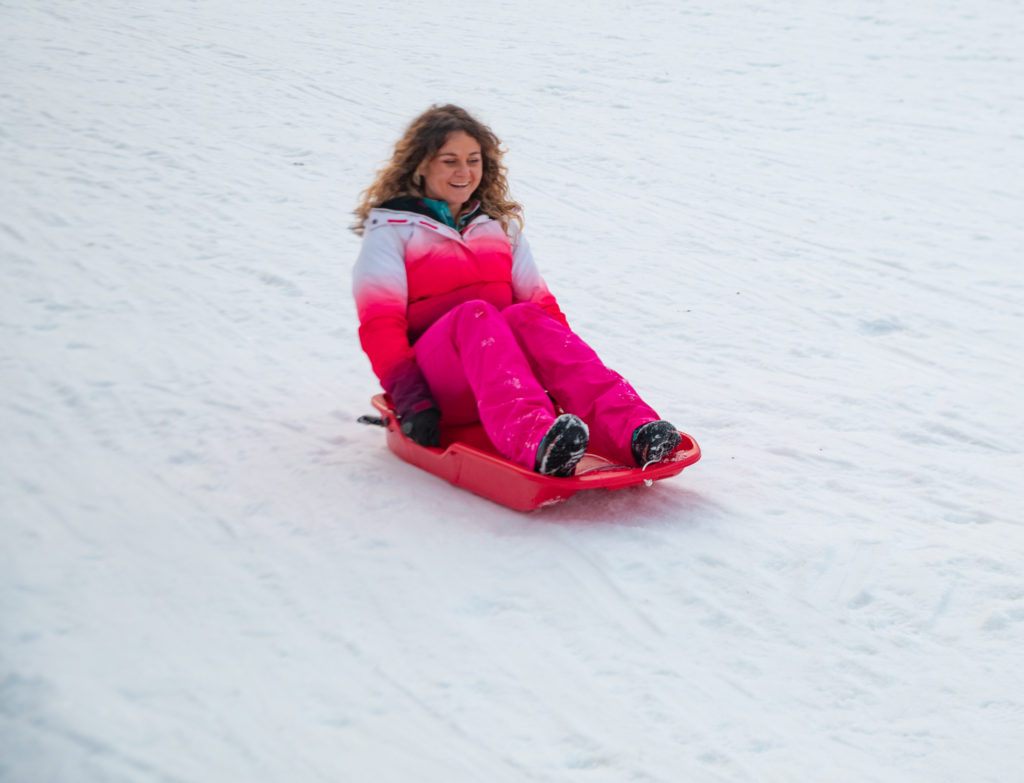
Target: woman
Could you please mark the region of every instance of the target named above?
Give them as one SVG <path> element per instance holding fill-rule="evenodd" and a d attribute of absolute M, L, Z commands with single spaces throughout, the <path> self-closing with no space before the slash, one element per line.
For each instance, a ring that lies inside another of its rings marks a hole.
<path fill-rule="evenodd" d="M 492 131 L 457 106 L 433 106 L 412 123 L 355 211 L 359 221 L 352 229 L 364 238 L 353 277 L 361 343 L 382 386 L 391 398 L 405 434 L 421 445 L 439 446 L 441 421 L 449 426 L 478 421 L 503 457 L 548 475 L 570 476 L 590 443 L 603 454 L 623 463 L 643 466 L 666 458 L 680 443 L 680 434 L 646 405 L 626 381 L 602 363 L 594 351 L 573 332 L 538 271 L 524 235 L 520 204 L 510 199 L 500 143 Z M 552 397 L 566 413 L 558 415 Z"/>

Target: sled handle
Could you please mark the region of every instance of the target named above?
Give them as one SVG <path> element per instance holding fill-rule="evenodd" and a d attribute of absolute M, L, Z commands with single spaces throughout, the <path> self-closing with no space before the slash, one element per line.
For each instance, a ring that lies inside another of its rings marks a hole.
<path fill-rule="evenodd" d="M 358 423 L 375 426 L 386 427 L 388 423 L 387 418 L 379 416 L 361 415 L 357 420 Z"/>

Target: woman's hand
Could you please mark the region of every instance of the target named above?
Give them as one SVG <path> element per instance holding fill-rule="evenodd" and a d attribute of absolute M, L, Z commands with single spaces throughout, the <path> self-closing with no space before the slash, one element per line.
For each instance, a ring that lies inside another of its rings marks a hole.
<path fill-rule="evenodd" d="M 441 412 L 436 408 L 429 408 L 404 417 L 401 423 L 401 432 L 419 445 L 437 448 L 440 444 L 440 424 Z"/>

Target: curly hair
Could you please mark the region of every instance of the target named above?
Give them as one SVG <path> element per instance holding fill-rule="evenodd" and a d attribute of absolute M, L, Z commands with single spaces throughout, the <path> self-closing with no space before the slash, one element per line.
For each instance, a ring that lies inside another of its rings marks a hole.
<path fill-rule="evenodd" d="M 506 167 L 501 163 L 504 153 L 500 141 L 490 128 L 481 123 L 460 107 L 448 104 L 442 106 L 434 105 L 414 120 L 396 145 L 390 162 L 378 171 L 373 184 L 361 193 L 361 200 L 354 212 L 358 221 L 350 227 L 357 234 L 363 234 L 363 224 L 371 209 L 399 196 L 424 196 L 422 166 L 433 158 L 452 132 L 464 131 L 480 144 L 483 165 L 480 183 L 470 198 L 479 200 L 484 213 L 500 222 L 507 234 L 512 220 L 517 221 L 521 230 L 523 222 L 521 205 L 510 198 Z"/>

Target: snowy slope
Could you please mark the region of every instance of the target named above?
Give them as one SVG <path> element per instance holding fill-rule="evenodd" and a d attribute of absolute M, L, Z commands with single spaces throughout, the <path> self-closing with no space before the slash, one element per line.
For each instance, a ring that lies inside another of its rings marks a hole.
<path fill-rule="evenodd" d="M 778 3 L 434 3 L 206 2 L 177 4 L 0 1 L 0 781 L 377 781 L 1013 781 L 1024 762 L 1024 527 L 1024 368 L 1024 61 L 1024 12 L 1018 3 Z M 678 478 L 646 489 L 589 495 L 529 515 L 512 512 L 450 487 L 394 459 L 379 432 L 354 423 L 377 387 L 357 343 L 348 279 L 359 240 L 347 231 L 351 208 L 409 119 L 433 102 L 461 102 L 501 134 L 535 253 L 572 324 L 662 412 L 700 441 L 705 458 Z"/>

